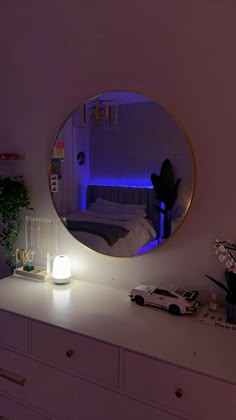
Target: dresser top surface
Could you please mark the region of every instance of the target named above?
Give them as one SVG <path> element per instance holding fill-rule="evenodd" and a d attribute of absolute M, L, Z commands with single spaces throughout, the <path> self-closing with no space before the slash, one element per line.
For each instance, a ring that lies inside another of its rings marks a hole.
<path fill-rule="evenodd" d="M 68 285 L 58 286 L 51 282 L 39 283 L 15 276 L 11 276 L 0 280 L 0 309 L 7 311 L 81 334 L 137 352 L 202 373 L 236 383 L 236 363 L 235 359 L 236 337 L 236 332 L 224 330 L 201 324 L 197 318 L 197 314 L 191 315 L 174 316 L 161 309 L 145 306 L 139 306 L 131 302 L 126 291 L 86 282 L 73 280 Z"/>

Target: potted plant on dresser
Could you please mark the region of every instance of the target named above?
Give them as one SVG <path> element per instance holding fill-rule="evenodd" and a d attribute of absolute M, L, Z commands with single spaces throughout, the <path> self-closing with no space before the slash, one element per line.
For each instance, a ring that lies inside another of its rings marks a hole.
<path fill-rule="evenodd" d="M 225 303 L 226 321 L 232 323 L 236 323 L 236 244 L 229 240 L 219 240 L 217 239 L 213 245 L 215 250 L 215 254 L 218 258 L 220 262 L 225 263 L 226 268 L 224 272 L 225 280 L 225 284 L 219 281 L 208 275 L 204 275 L 226 292 Z"/>
<path fill-rule="evenodd" d="M 14 246 L 19 234 L 22 221 L 21 216 L 22 210 L 28 208 L 30 203 L 29 194 L 22 177 L 6 177 L 0 176 L 0 244 L 3 248 L 7 259 L 6 261 L 12 271 L 15 266 L 15 251 Z"/>

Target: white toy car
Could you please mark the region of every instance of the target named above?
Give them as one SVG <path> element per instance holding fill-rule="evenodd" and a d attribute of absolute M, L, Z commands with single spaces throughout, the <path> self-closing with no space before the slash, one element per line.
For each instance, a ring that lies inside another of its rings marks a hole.
<path fill-rule="evenodd" d="M 139 305 L 147 304 L 167 309 L 170 313 L 178 315 L 181 314 L 192 313 L 196 311 L 200 305 L 200 303 L 198 299 L 199 295 L 199 291 L 189 291 L 181 287 L 176 286 L 172 288 L 170 287 L 162 287 L 151 285 L 144 285 L 142 284 L 130 290 L 129 297 Z"/>

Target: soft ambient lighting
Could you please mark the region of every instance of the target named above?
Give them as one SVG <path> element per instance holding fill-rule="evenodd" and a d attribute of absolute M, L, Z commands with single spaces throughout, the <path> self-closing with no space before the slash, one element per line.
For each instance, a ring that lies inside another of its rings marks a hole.
<path fill-rule="evenodd" d="M 71 275 L 71 266 L 69 257 L 65 255 L 59 255 L 54 258 L 53 267 L 53 275 L 54 283 L 59 284 L 64 284 L 68 282 L 69 282 Z"/>
<path fill-rule="evenodd" d="M 52 290 L 52 302 L 55 307 L 61 310 L 65 310 L 70 307 L 71 301 L 71 289 L 70 285 L 64 285 L 64 287 L 57 286 L 55 285 Z"/>

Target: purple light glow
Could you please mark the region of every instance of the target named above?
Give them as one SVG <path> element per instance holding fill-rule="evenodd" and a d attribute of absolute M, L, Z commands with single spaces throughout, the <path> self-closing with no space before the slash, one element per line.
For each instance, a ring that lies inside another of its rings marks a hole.
<path fill-rule="evenodd" d="M 146 179 L 137 179 L 137 177 L 134 178 L 136 179 L 122 180 L 115 178 L 114 179 L 110 178 L 96 178 L 92 180 L 91 180 L 90 184 L 94 185 L 107 186 L 117 186 L 124 187 L 143 188 L 153 188 L 153 187 L 150 180 Z"/>
<path fill-rule="evenodd" d="M 143 246 L 136 254 L 136 256 L 141 255 L 145 253 L 149 252 L 154 249 L 159 245 L 159 241 L 157 240 L 155 240 Z"/>
<path fill-rule="evenodd" d="M 134 180 L 129 179 L 122 182 L 118 179 L 113 178 L 115 179 L 109 178 L 110 179 L 102 178 L 96 178 L 92 180 L 90 180 L 90 185 L 108 186 L 115 187 L 124 187 L 141 188 L 145 188 L 152 189 L 153 187 L 149 180 L 143 180 L 141 179 L 137 181 L 137 178 Z M 81 210 L 86 210 L 86 193 L 85 191 L 81 194 L 80 199 L 80 203 L 77 207 Z"/>

